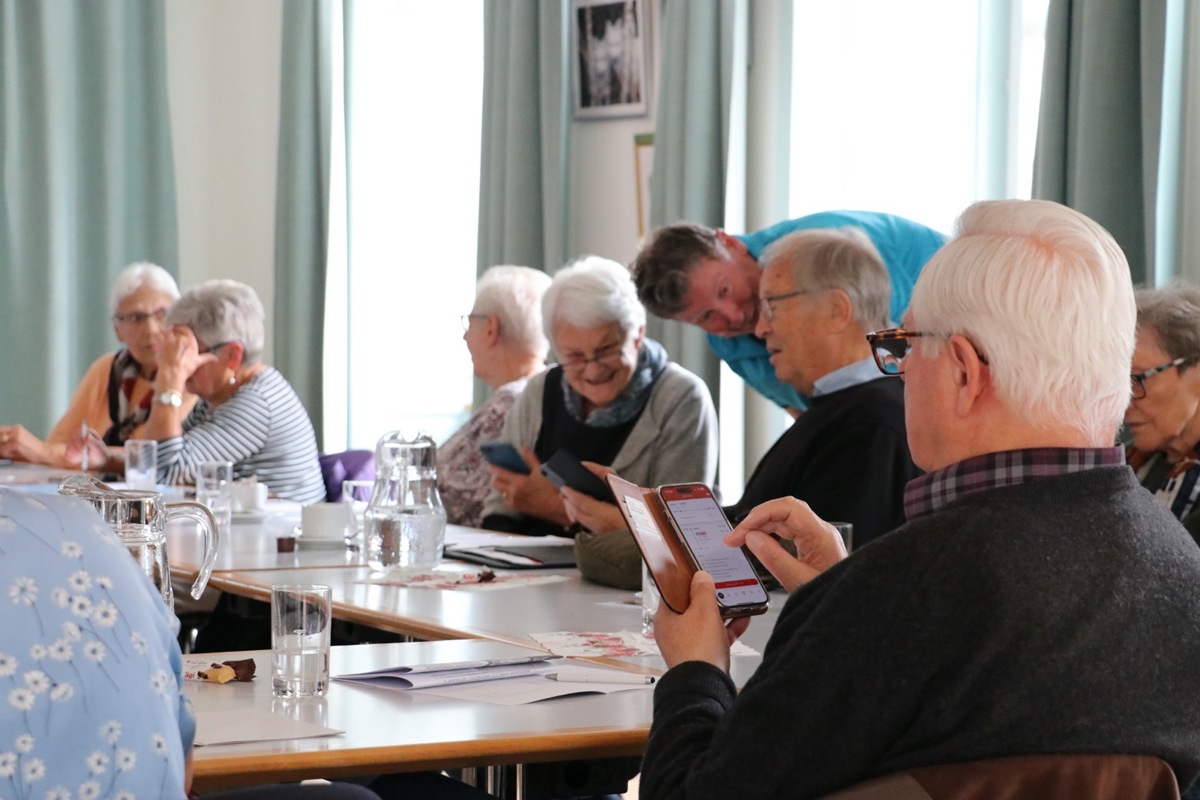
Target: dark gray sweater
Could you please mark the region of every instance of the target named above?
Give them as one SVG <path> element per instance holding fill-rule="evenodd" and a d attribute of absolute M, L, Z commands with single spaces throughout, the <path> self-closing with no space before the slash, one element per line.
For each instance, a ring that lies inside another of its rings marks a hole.
<path fill-rule="evenodd" d="M 1144 753 L 1163 757 L 1187 786 L 1200 768 L 1200 549 L 1170 513 L 1139 485 L 1128 467 L 1107 467 L 968 495 L 936 514 L 914 520 L 866 547 L 789 597 L 766 649 L 763 663 L 735 700 L 733 685 L 721 670 L 696 662 L 679 665 L 659 681 L 641 785 L 646 798 L 812 798 L 875 776 L 916 766 L 1028 753 Z"/>

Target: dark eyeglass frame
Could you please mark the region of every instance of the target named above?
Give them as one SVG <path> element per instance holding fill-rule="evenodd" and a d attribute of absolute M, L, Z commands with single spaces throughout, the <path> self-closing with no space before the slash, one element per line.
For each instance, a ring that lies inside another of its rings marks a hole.
<path fill-rule="evenodd" d="M 758 301 L 759 313 L 761 317 L 769 323 L 774 320 L 774 304 L 785 300 L 804 295 L 817 293 L 822 290 L 795 290 L 795 291 L 773 295 L 765 296 L 759 296 Z"/>
<path fill-rule="evenodd" d="M 1193 362 L 1195 358 L 1179 357 L 1170 361 L 1137 373 L 1132 373 L 1130 377 L 1131 383 L 1131 399 L 1143 399 L 1146 395 L 1145 381 L 1149 378 L 1161 373 Z"/>
<path fill-rule="evenodd" d="M 118 314 L 114 314 L 112 318 L 114 322 L 128 324 L 141 325 L 147 322 L 152 318 L 161 324 L 163 323 L 168 312 L 167 307 L 150 312 L 132 312 L 124 315 Z"/>
<path fill-rule="evenodd" d="M 213 352 L 232 343 L 235 340 L 230 340 L 222 342 L 209 346 L 200 346 L 198 350 L 198 354 L 205 354 Z"/>
<path fill-rule="evenodd" d="M 866 333 L 866 338 L 872 349 L 872 355 L 879 370 L 886 376 L 897 377 L 904 374 L 904 361 L 911 352 L 912 346 L 909 339 L 924 337 L 947 337 L 947 334 L 907 330 L 903 328 L 892 328 Z M 987 357 L 980 353 L 977 346 L 971 343 L 982 364 L 989 365 Z"/>

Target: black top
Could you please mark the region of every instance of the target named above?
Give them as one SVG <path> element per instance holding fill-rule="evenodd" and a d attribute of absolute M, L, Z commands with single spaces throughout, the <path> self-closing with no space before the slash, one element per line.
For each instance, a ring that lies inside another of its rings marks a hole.
<path fill-rule="evenodd" d="M 900 525 L 903 521 L 903 494 L 906 483 L 921 473 L 912 462 L 907 443 L 903 401 L 903 381 L 881 376 L 877 379 L 812 399 L 810 409 L 802 414 L 762 458 L 747 484 L 740 502 L 726 510 L 734 523 L 760 503 L 789 495 L 805 501 L 823 520 L 853 523 L 855 549 Z"/>

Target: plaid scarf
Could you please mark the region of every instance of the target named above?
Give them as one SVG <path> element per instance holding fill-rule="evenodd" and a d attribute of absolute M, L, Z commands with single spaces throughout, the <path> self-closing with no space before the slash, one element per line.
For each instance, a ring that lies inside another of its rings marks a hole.
<path fill-rule="evenodd" d="M 107 392 L 110 418 L 114 423 L 102 437 L 106 445 L 115 446 L 123 444 L 133 431 L 147 420 L 150 413 L 153 393 L 148 391 L 137 407 L 133 407 L 132 395 L 140 374 L 141 366 L 132 356 L 127 349 L 122 349 L 115 355 L 111 366 Z"/>

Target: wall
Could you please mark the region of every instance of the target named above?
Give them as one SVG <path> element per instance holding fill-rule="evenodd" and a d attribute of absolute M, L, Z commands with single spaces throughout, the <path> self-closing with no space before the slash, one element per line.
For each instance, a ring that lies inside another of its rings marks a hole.
<path fill-rule="evenodd" d="M 166 0 L 166 26 L 169 96 L 176 174 L 181 286 L 185 288 L 212 277 L 234 277 L 255 287 L 269 312 L 273 303 L 275 187 L 279 108 L 282 0 Z M 265 360 L 270 364 L 272 349 L 269 335 Z"/>

